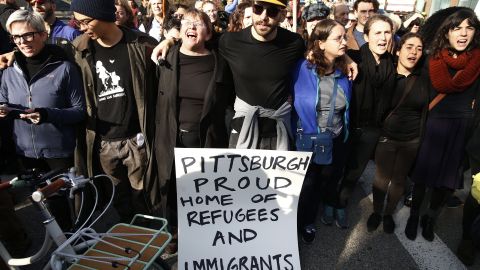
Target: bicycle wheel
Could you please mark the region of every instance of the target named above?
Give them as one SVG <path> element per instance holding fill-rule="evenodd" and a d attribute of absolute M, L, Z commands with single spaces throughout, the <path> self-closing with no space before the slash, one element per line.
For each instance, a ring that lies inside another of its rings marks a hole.
<path fill-rule="evenodd" d="M 161 258 L 159 256 L 152 264 L 148 269 L 151 270 L 170 270 L 171 268 L 169 264 Z"/>

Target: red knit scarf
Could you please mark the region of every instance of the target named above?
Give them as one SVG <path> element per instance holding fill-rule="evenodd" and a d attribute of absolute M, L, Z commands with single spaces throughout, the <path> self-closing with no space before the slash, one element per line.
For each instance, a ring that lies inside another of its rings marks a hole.
<path fill-rule="evenodd" d="M 443 49 L 438 56 L 432 58 L 429 63 L 429 72 L 432 83 L 435 89 L 440 93 L 445 93 L 462 92 L 468 88 L 480 75 L 480 49 L 475 49 L 469 52 L 459 54 L 456 59 L 452 57 L 447 49 Z M 449 68 L 457 71 L 453 77 L 449 72 Z"/>

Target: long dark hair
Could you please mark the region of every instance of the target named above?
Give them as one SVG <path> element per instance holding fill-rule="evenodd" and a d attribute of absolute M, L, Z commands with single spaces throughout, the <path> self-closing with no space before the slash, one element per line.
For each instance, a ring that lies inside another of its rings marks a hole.
<path fill-rule="evenodd" d="M 449 31 L 460 25 L 464 20 L 467 20 L 469 25 L 475 28 L 475 32 L 474 36 L 472 40 L 468 46 L 465 51 L 467 52 L 480 46 L 480 23 L 474 11 L 468 8 L 464 8 L 459 10 L 448 17 L 442 24 L 436 33 L 430 49 L 431 55 L 435 56 L 439 54 L 442 49 L 452 49 L 449 42 L 448 37 Z"/>
<path fill-rule="evenodd" d="M 308 40 L 307 49 L 305 56 L 308 62 L 310 68 L 316 67 L 316 71 L 319 76 L 324 76 L 326 72 L 330 65 L 330 63 L 328 63 L 323 50 L 320 49 L 319 45 L 319 41 L 326 41 L 330 35 L 333 28 L 338 25 L 344 27 L 334 20 L 330 19 L 324 19 L 319 22 L 315 27 L 312 32 Z M 342 56 L 335 59 L 334 63 L 334 67 L 340 70 L 346 74 L 347 72 L 347 67 L 345 57 L 346 56 Z"/>
<path fill-rule="evenodd" d="M 249 2 L 243 2 L 239 4 L 238 5 L 235 11 L 231 14 L 229 18 L 229 22 L 227 30 L 227 32 L 238 32 L 242 30 L 243 28 L 243 21 L 245 10 L 246 8 L 251 7 L 251 3 Z"/>

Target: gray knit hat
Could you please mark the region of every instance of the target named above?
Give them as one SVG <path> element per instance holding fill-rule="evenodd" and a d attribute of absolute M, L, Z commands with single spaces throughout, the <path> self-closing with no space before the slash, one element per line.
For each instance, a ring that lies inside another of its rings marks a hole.
<path fill-rule="evenodd" d="M 110 22 L 115 22 L 116 18 L 115 14 L 116 10 L 115 5 L 115 0 L 73 0 L 71 3 L 70 10 L 97 20 L 101 21 Z"/>
<path fill-rule="evenodd" d="M 330 8 L 329 8 L 322 2 L 318 2 L 316 3 L 312 3 L 304 8 L 302 12 L 302 18 L 307 21 L 309 21 L 316 18 L 324 19 L 328 17 L 330 13 Z"/>

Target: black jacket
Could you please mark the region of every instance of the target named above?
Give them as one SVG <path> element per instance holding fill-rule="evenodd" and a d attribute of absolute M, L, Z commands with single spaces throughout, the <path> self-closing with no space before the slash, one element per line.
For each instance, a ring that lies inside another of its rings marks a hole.
<path fill-rule="evenodd" d="M 179 73 L 179 45 L 175 45 L 168 53 L 165 64 L 159 67 L 159 84 L 155 120 L 156 118 L 155 141 L 155 157 L 157 161 L 158 173 L 162 194 L 166 195 L 168 191 L 174 163 L 174 148 L 177 144 L 178 118 L 178 109 L 177 105 Z M 227 91 L 224 91 L 220 83 L 220 72 L 222 64 L 219 54 L 212 50 L 215 61 L 215 68 L 207 90 L 205 94 L 203 108 L 201 112 L 200 129 L 200 142 L 202 148 L 227 148 L 228 142 L 225 124 L 225 114 Z M 162 204 L 167 201 L 162 199 Z"/>

